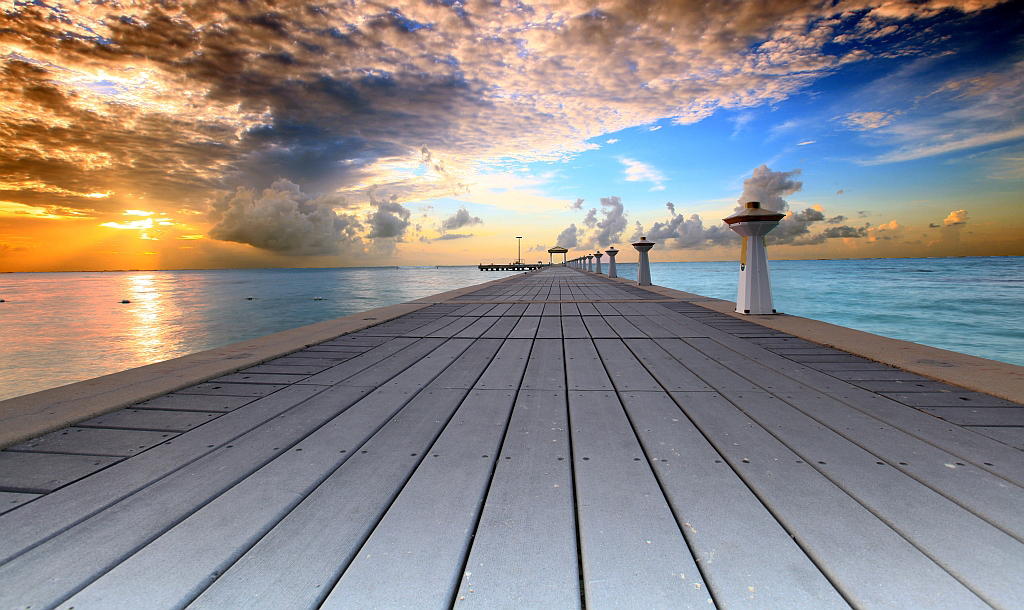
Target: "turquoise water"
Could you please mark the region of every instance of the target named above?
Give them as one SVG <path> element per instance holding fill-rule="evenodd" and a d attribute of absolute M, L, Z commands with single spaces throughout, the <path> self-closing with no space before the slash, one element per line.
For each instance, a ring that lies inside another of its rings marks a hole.
<path fill-rule="evenodd" d="M 334 318 L 511 275 L 508 271 L 482 273 L 474 267 L 438 268 L 278 269 L 93 273 L 38 273 L 0 274 L 0 358 L 0 400 Z M 1024 257 L 994 258 L 771 261 L 773 292 L 778 311 L 1024 366 Z M 711 297 L 735 300 L 738 266 L 735 262 L 652 263 L 653 283 Z M 620 263 L 619 276 L 636 278 L 636 264 Z"/>

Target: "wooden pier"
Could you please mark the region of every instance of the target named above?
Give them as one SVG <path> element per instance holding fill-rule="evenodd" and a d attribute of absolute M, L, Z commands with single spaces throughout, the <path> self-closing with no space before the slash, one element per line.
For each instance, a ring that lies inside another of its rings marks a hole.
<path fill-rule="evenodd" d="M 500 264 L 478 264 L 479 271 L 531 271 L 547 267 L 551 265 L 541 263 L 535 264 L 518 263 Z"/>
<path fill-rule="evenodd" d="M 552 608 L 1022 608 L 1024 602 L 1024 451 L 1013 443 L 1024 419 L 1021 405 L 924 378 L 663 294 L 559 265 L 486 285 L 372 327 L 9 447 L 0 456 L 0 608 L 287 608 Z"/>

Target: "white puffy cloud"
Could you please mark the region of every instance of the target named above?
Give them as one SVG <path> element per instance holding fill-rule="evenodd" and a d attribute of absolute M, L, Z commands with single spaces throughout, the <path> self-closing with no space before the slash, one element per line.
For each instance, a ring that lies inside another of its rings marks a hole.
<path fill-rule="evenodd" d="M 233 195 L 222 199 L 213 204 L 210 217 L 216 223 L 208 234 L 212 239 L 245 243 L 261 249 L 292 255 L 331 255 L 362 248 L 362 241 L 356 234 L 362 227 L 355 216 L 336 213 L 334 207 L 345 207 L 345 201 L 337 196 L 322 195 L 314 197 L 302 193 L 299 186 L 287 180 L 277 180 L 257 198 L 255 191 L 239 187 Z"/>

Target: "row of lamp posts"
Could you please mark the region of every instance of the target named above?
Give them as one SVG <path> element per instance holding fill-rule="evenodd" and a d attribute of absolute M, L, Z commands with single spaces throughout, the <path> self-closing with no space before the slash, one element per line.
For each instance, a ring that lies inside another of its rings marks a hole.
<path fill-rule="evenodd" d="M 774 313 L 764 236 L 779 224 L 784 215 L 761 208 L 759 202 L 747 202 L 743 210 L 724 219 L 730 229 L 742 236 L 741 262 L 736 312 L 743 314 L 770 314 Z M 604 253 L 598 252 L 566 261 L 567 266 L 580 270 L 602 274 L 601 258 L 606 253 L 609 257 L 607 277 L 617 278 L 615 256 L 620 252 L 613 247 Z M 651 286 L 650 265 L 648 253 L 656 244 L 644 237 L 631 245 L 639 252 L 637 285 Z"/>

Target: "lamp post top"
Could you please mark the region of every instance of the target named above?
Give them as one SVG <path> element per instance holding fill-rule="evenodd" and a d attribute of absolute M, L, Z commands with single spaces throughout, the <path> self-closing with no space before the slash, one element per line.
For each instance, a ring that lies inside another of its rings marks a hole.
<path fill-rule="evenodd" d="M 642 236 L 640 241 L 633 243 L 632 246 L 636 249 L 641 252 L 645 252 L 651 249 L 657 242 L 648 241 L 646 236 Z"/>
<path fill-rule="evenodd" d="M 785 214 L 779 213 L 764 209 L 760 207 L 760 202 L 747 202 L 744 209 L 722 220 L 730 225 L 740 222 L 769 221 L 777 222 L 784 218 Z"/>

